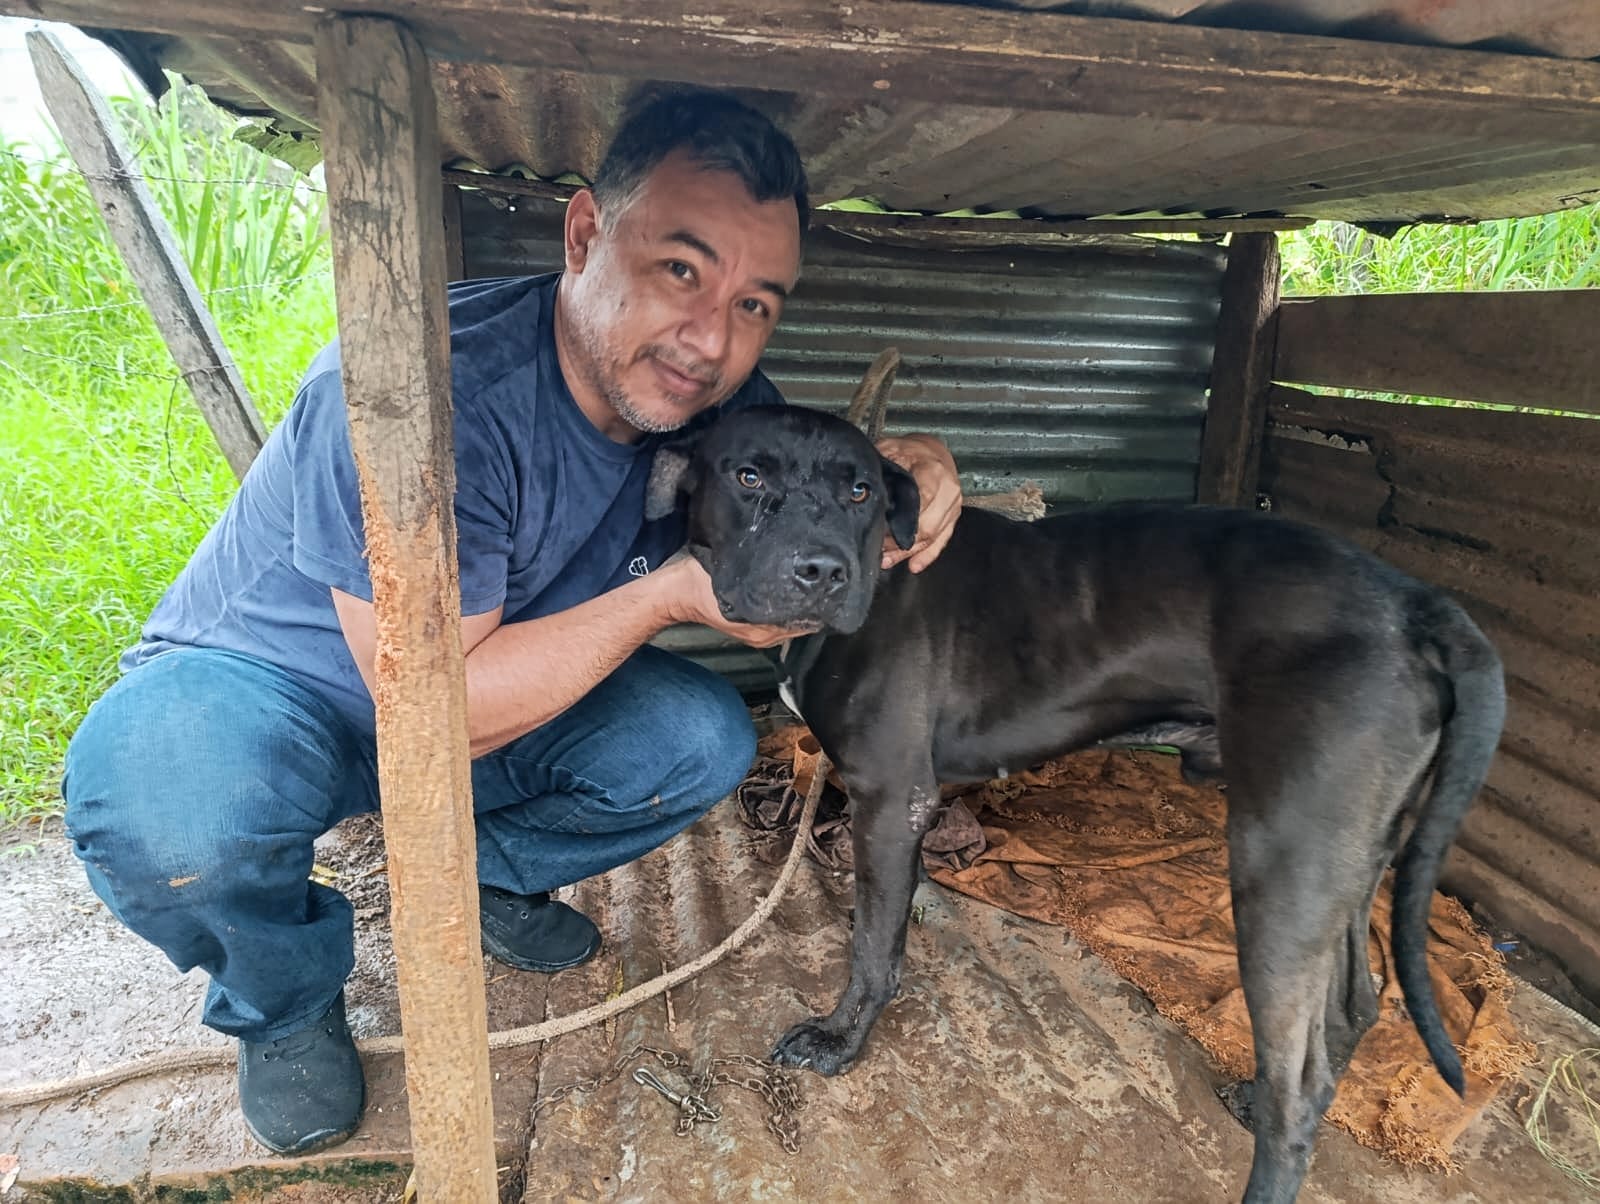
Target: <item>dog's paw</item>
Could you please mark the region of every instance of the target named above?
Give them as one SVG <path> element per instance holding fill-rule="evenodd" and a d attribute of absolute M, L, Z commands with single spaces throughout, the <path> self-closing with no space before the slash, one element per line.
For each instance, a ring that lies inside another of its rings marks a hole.
<path fill-rule="evenodd" d="M 855 1044 L 846 1035 L 830 1032 L 818 1020 L 795 1025 L 779 1041 L 768 1057 L 776 1064 L 812 1070 L 825 1076 L 833 1076 L 846 1070 L 855 1057 Z"/>
<path fill-rule="evenodd" d="M 1255 1090 L 1255 1084 L 1251 1081 L 1231 1083 L 1216 1089 L 1216 1094 L 1236 1120 L 1248 1131 L 1254 1132 L 1253 1106 Z"/>

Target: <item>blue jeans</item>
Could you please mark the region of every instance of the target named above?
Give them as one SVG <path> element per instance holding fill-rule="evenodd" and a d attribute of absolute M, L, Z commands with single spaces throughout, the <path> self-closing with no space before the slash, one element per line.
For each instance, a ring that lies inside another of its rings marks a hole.
<path fill-rule="evenodd" d="M 276 1039 L 312 1022 L 330 1005 L 353 967 L 353 908 L 340 892 L 308 881 L 315 839 L 343 819 L 378 807 L 374 742 L 298 679 L 258 659 L 209 649 L 184 649 L 164 655 L 124 675 L 90 710 L 69 746 L 63 785 L 68 833 L 96 892 L 119 921 L 160 948 L 181 971 L 200 966 L 212 977 L 203 1021 L 217 1030 L 254 1041 Z M 557 719 L 472 763 L 479 882 L 525 895 L 569 884 L 640 857 L 694 821 L 738 784 L 754 756 L 754 726 L 738 694 L 724 679 L 680 657 L 646 646 Z"/>

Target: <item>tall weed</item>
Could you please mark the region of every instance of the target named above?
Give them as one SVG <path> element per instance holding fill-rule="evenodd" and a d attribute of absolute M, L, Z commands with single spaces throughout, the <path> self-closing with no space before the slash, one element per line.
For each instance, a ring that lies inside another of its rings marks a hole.
<path fill-rule="evenodd" d="M 1281 236 L 1284 293 L 1301 296 L 1335 294 L 1524 289 L 1564 289 L 1600 287 L 1600 204 L 1529 218 L 1490 221 L 1474 226 L 1432 226 L 1407 228 L 1389 240 L 1348 225 L 1326 222 Z"/>
<path fill-rule="evenodd" d="M 40 163 L 24 147 L 6 148 L 1 130 L 0 205 L 0 471 L 0 826 L 55 809 L 60 756 L 83 711 L 114 677 L 116 656 L 137 636 L 138 626 L 233 492 L 235 482 L 174 366 L 80 176 L 62 150 Z M 159 107 L 129 99 L 111 105 L 203 292 L 251 395 L 269 425 L 282 416 L 305 364 L 335 329 L 321 194 L 293 172 L 230 138 L 233 121 L 176 80 Z"/>

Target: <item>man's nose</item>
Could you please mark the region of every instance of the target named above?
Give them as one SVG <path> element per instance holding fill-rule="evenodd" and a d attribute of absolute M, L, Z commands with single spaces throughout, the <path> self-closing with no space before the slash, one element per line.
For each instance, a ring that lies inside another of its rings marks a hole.
<path fill-rule="evenodd" d="M 707 300 L 696 305 L 681 327 L 680 336 L 686 348 L 700 360 L 720 362 L 726 354 L 730 337 L 731 313 L 729 307 L 719 301 Z"/>

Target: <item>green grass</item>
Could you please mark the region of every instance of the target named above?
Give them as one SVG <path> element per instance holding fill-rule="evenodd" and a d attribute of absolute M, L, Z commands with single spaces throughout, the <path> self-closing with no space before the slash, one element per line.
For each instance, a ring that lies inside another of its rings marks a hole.
<path fill-rule="evenodd" d="M 1392 292 L 1580 288 L 1600 286 L 1600 204 L 1578 209 L 1523 219 L 1489 221 L 1476 226 L 1412 227 L 1387 240 L 1344 224 L 1324 223 L 1280 236 L 1285 296 Z"/>
<path fill-rule="evenodd" d="M 0 445 L 7 468 L 0 474 L 0 829 L 55 811 L 62 750 L 84 711 L 114 677 L 116 658 L 232 493 L 235 483 L 112 246 L 84 183 L 61 152 L 44 166 L 24 147 L 0 156 Z M 120 101 L 115 109 L 192 268 L 249 391 L 269 425 L 284 413 L 304 365 L 335 329 L 321 194 L 292 187 L 294 174 L 228 137 L 234 123 L 192 91 L 182 88 L 156 107 Z"/>
<path fill-rule="evenodd" d="M 83 712 L 114 678 L 117 657 L 233 492 L 232 479 L 103 228 L 84 184 L 59 150 L 46 165 L 0 153 L 0 701 L 0 831 L 56 811 L 61 754 Z M 298 177 L 229 137 L 234 124 L 195 92 L 179 86 L 160 106 L 119 100 L 117 111 L 258 407 L 270 425 L 284 413 L 304 365 L 335 329 L 321 194 L 289 187 Z M 1286 293 L 1299 294 L 1475 288 L 1582 287 L 1600 284 L 1600 206 L 1569 213 L 1470 228 L 1418 228 L 1386 241 L 1344 226 L 1322 225 L 1283 237 Z"/>

